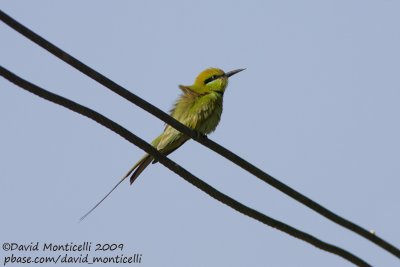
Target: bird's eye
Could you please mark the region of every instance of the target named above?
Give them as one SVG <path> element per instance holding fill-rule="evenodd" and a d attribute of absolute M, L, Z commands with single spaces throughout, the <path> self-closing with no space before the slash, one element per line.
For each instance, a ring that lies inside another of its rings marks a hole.
<path fill-rule="evenodd" d="M 214 75 L 208 78 L 204 81 L 204 84 L 208 84 L 208 83 L 213 81 L 217 79 L 218 78 L 220 77 L 216 75 Z"/>

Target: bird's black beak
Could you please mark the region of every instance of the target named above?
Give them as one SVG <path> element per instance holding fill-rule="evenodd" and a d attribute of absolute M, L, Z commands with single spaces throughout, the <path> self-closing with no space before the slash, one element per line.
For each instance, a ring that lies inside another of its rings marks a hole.
<path fill-rule="evenodd" d="M 238 69 L 230 71 L 225 74 L 227 77 L 233 76 L 233 75 L 238 73 L 246 69 L 244 68 L 242 69 Z"/>

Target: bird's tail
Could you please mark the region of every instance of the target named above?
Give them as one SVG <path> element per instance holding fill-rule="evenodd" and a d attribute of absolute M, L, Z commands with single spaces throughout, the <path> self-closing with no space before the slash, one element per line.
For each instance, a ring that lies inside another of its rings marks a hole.
<path fill-rule="evenodd" d="M 150 155 L 145 155 L 142 159 L 138 161 L 126 175 L 123 179 L 124 179 L 130 175 L 132 173 L 131 177 L 130 178 L 130 184 L 132 184 L 136 179 L 151 162 L 153 159 L 154 158 Z"/>
<path fill-rule="evenodd" d="M 135 164 L 120 180 L 100 201 L 91 209 L 84 215 L 80 218 L 80 221 L 84 220 L 87 216 L 97 208 L 114 190 L 130 175 L 131 175 L 130 180 L 130 184 L 132 184 L 136 179 L 151 162 L 153 158 L 152 157 L 152 156 L 147 154 Z"/>

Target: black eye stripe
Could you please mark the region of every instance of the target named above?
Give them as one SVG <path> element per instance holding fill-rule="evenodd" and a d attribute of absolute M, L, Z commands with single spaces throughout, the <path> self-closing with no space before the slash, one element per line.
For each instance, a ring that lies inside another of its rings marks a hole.
<path fill-rule="evenodd" d="M 215 79 L 215 75 L 212 76 L 208 78 L 204 81 L 204 84 L 207 84 Z"/>
<path fill-rule="evenodd" d="M 208 84 L 208 83 L 213 81 L 223 76 L 224 75 L 214 75 L 208 78 L 204 81 L 204 84 Z"/>

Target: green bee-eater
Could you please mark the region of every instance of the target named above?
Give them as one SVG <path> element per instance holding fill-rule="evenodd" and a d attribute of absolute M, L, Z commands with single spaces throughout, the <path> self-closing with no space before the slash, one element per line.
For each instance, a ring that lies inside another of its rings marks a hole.
<path fill-rule="evenodd" d="M 179 87 L 182 91 L 182 93 L 175 103 L 170 113 L 171 116 L 186 126 L 202 134 L 207 135 L 215 130 L 220 120 L 223 107 L 223 96 L 228 83 L 228 78 L 245 69 L 238 69 L 226 73 L 220 69 L 216 68 L 208 68 L 200 73 L 195 80 L 194 84 L 190 86 L 186 86 L 180 85 Z M 152 141 L 152 145 L 163 154 L 167 155 L 174 151 L 187 141 L 190 138 L 167 124 L 162 134 Z M 146 154 L 134 165 L 112 190 L 85 215 L 80 219 L 83 219 L 91 212 L 125 179 L 130 176 L 131 185 L 135 180 L 152 161 L 154 163 L 152 155 Z"/>

